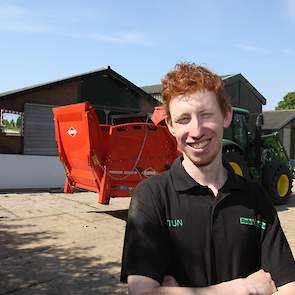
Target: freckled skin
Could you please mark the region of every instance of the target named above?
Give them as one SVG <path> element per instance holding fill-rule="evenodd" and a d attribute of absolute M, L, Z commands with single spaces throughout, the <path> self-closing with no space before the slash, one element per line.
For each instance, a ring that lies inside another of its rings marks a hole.
<path fill-rule="evenodd" d="M 223 128 L 229 127 L 232 116 L 232 112 L 230 108 L 225 115 L 223 115 L 219 106 L 215 93 L 210 91 L 205 90 L 195 92 L 190 95 L 180 96 L 170 99 L 169 108 L 171 118 L 167 120 L 167 125 L 170 131 L 175 137 L 179 147 L 183 153 L 185 161 L 190 161 L 199 167 L 208 165 L 214 161 L 219 156 L 221 161 L 221 148 L 223 133 Z"/>

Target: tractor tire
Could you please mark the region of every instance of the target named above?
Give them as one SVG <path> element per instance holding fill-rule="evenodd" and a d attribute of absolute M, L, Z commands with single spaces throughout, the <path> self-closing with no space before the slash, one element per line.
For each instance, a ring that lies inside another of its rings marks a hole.
<path fill-rule="evenodd" d="M 292 185 L 292 178 L 289 170 L 286 165 L 276 160 L 271 160 L 273 161 L 268 162 L 263 166 L 262 175 L 262 183 L 265 188 L 269 194 L 273 203 L 276 205 L 281 205 L 286 203 L 290 197 Z"/>
<path fill-rule="evenodd" d="M 244 157 L 241 152 L 238 151 L 233 149 L 225 149 L 223 152 L 223 159 L 227 162 L 234 173 L 238 175 L 242 176 L 246 178 L 250 178 L 249 171 L 246 160 L 245 161 Z"/>

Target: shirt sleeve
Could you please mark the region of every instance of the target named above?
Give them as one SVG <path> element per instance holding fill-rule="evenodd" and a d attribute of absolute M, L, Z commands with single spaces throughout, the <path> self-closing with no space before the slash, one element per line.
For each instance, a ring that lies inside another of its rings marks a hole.
<path fill-rule="evenodd" d="M 271 273 L 272 278 L 278 288 L 279 287 L 290 282 L 295 281 L 295 264 L 293 256 L 289 245 L 285 235 L 281 226 L 279 218 L 275 208 L 270 203 L 267 194 L 264 190 L 263 194 L 266 196 L 264 200 L 264 207 L 267 207 L 267 219 L 266 217 L 267 225 L 266 230 L 261 246 L 261 268 Z"/>
<path fill-rule="evenodd" d="M 136 189 L 133 195 L 128 213 L 128 217 L 125 234 L 122 263 L 121 276 L 121 282 L 127 282 L 128 275 L 142 275 L 153 279 L 161 283 L 165 274 L 167 274 L 170 257 L 169 238 L 165 217 L 165 212 L 160 200 L 160 195 L 152 191 L 152 190 L 148 182 L 151 178 L 147 181 L 143 181 Z"/>

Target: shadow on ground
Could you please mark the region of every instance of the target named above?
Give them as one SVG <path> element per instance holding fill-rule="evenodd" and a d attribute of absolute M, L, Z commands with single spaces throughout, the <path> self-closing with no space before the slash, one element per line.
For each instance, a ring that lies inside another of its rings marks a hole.
<path fill-rule="evenodd" d="M 75 294 L 79 295 L 106 294 L 126 294 L 126 290 L 125 286 L 119 283 L 119 272 L 114 270 L 119 270 L 120 265 L 116 262 L 103 262 L 101 257 L 93 257 L 85 256 L 86 252 L 91 250 L 91 247 L 77 247 L 74 245 L 67 245 L 66 249 L 61 246 L 54 246 L 54 239 L 56 235 L 54 231 L 46 232 L 47 231 L 38 232 L 34 231 L 34 225 L 31 225 L 31 233 L 23 233 L 24 229 L 21 225 L 9 225 L 3 224 L 4 219 L 0 219 L 0 294 L 30 295 L 39 294 L 62 295 Z M 46 242 L 49 238 L 52 246 L 48 246 Z M 26 225 L 26 231 L 29 225 Z"/>

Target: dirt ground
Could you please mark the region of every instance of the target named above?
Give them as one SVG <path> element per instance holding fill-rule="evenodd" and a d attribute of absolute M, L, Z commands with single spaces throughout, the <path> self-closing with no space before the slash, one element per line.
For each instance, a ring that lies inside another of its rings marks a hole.
<path fill-rule="evenodd" d="M 78 193 L 71 195 L 60 193 L 42 193 L 10 194 L 0 193 L 0 294 L 39 294 L 61 295 L 74 294 L 127 294 L 126 285 L 119 283 L 120 267 L 125 221 L 130 200 L 129 198 L 117 198 L 112 200 L 109 206 L 97 204 L 97 193 Z M 287 205 L 277 207 L 281 222 L 293 251 L 295 255 L 295 194 L 293 194 Z"/>

